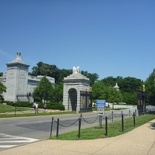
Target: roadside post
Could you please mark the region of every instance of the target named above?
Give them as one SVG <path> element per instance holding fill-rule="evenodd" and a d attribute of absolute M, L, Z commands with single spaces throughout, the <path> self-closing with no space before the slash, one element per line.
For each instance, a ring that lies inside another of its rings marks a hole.
<path fill-rule="evenodd" d="M 96 100 L 96 105 L 99 118 L 99 126 L 102 127 L 102 118 L 105 112 L 106 104 L 106 100 Z"/>

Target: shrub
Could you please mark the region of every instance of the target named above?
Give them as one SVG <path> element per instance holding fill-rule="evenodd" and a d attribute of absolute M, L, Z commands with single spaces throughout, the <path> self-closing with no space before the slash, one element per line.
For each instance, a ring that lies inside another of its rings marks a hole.
<path fill-rule="evenodd" d="M 57 103 L 49 102 L 51 103 L 47 103 L 47 109 L 61 110 L 65 110 L 64 104 L 63 106 L 61 103 Z"/>
<path fill-rule="evenodd" d="M 15 102 L 15 103 L 10 101 L 6 101 L 4 102 L 8 104 L 7 105 L 15 106 L 20 107 L 31 107 L 32 109 L 33 103 L 25 102 Z M 65 110 L 64 105 L 61 104 L 63 103 L 56 103 L 50 102 L 48 103 L 47 104 L 47 109 L 61 110 Z M 40 102 L 38 102 L 38 108 L 43 108 L 44 103 Z"/>
<path fill-rule="evenodd" d="M 32 107 L 33 105 L 33 103 L 20 101 L 18 102 L 6 101 L 4 102 L 8 105 L 20 107 Z"/>

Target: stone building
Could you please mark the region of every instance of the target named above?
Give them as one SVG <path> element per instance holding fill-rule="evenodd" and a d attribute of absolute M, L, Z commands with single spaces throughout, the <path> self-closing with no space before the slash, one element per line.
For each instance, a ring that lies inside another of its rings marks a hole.
<path fill-rule="evenodd" d="M 64 78 L 63 96 L 63 105 L 65 106 L 65 110 L 72 111 L 80 112 L 85 111 L 92 111 L 92 97 L 91 88 L 89 82 L 90 82 L 88 78 L 81 74 L 80 71 L 79 67 L 73 67 L 73 73 L 70 75 Z"/>
<path fill-rule="evenodd" d="M 17 52 L 17 56 L 16 59 L 6 64 L 7 66 L 7 71 L 2 75 L 4 76 L 0 77 L 0 81 L 5 85 L 7 89 L 5 93 L 3 93 L 4 100 L 7 101 L 11 101 L 15 102 L 20 101 L 26 101 L 33 102 L 33 99 L 32 94 L 37 85 L 42 78 L 44 76 L 38 76 L 36 77 L 28 75 L 28 71 L 29 65 L 22 61 L 20 52 Z M 51 77 L 47 77 L 46 75 L 46 78 L 50 81 L 53 86 L 55 85 L 55 79 Z"/>

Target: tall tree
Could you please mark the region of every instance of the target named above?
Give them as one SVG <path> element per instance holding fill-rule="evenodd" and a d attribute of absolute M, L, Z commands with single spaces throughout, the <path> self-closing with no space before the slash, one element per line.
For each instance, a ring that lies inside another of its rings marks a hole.
<path fill-rule="evenodd" d="M 144 83 L 145 84 L 146 92 L 146 99 L 147 103 L 155 105 L 155 68 L 153 71 L 149 76 Z"/>
<path fill-rule="evenodd" d="M 133 92 L 137 92 L 137 89 L 138 91 L 141 87 L 143 83 L 143 81 L 139 79 L 132 77 L 126 77 L 120 81 L 119 84 L 120 90 L 123 92 L 131 92 L 129 93 Z"/>
<path fill-rule="evenodd" d="M 122 102 L 122 97 L 123 99 L 121 92 L 117 90 L 110 86 L 108 87 L 107 85 L 106 89 L 107 93 L 107 99 L 106 97 L 107 102 L 112 103 L 117 102 L 115 103 L 119 102 Z"/>
<path fill-rule="evenodd" d="M 53 98 L 52 96 L 52 101 L 55 102 L 62 103 L 63 101 L 63 83 L 62 82 L 58 84 L 57 83 L 54 89 Z"/>
<path fill-rule="evenodd" d="M 48 76 L 55 78 L 55 82 L 57 83 L 62 82 L 64 77 L 69 75 L 70 73 L 71 75 L 71 70 L 62 69 L 61 71 L 59 68 L 58 69 L 56 65 L 51 65 L 41 62 L 40 62 L 36 64 L 38 65 L 32 68 L 32 73 L 28 73 L 31 75 L 35 76 L 39 75 Z"/>
<path fill-rule="evenodd" d="M 98 81 L 92 85 L 92 92 L 93 100 L 100 99 L 105 99 L 106 95 L 104 92 L 105 92 L 105 86 L 102 81 Z"/>
<path fill-rule="evenodd" d="M 2 95 L 3 92 L 6 92 L 6 88 L 0 81 L 0 100 L 4 100 L 3 96 Z"/>
<path fill-rule="evenodd" d="M 98 79 L 99 78 L 98 74 L 94 73 L 89 73 L 86 71 L 81 71 L 81 75 L 82 74 L 88 78 L 89 78 L 90 82 L 90 85 L 94 84 Z"/>
<path fill-rule="evenodd" d="M 41 101 L 43 101 L 41 100 L 47 101 L 51 100 L 53 93 L 53 87 L 49 80 L 45 77 L 43 77 L 38 84 L 38 85 L 34 91 L 33 95 L 34 99 Z"/>
<path fill-rule="evenodd" d="M 136 106 L 137 102 L 137 93 L 135 92 L 123 92 L 123 95 L 122 93 L 123 97 L 122 101 L 128 104 L 133 104 L 131 105 L 135 104 Z"/>
<path fill-rule="evenodd" d="M 111 76 L 107 77 L 101 80 L 106 86 L 115 86 L 116 82 L 118 83 L 117 78 L 115 78 Z"/>
<path fill-rule="evenodd" d="M 112 102 L 110 103 L 117 102 L 121 102 L 122 100 L 122 95 L 120 91 L 118 91 L 111 86 L 107 86 L 101 81 L 100 81 L 96 82 L 96 83 L 92 85 L 92 90 L 93 100 L 100 99 L 104 99 L 108 102 Z"/>

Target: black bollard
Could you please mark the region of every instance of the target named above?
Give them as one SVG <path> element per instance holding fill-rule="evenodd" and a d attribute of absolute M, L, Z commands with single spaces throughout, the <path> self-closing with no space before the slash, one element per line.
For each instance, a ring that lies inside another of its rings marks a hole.
<path fill-rule="evenodd" d="M 124 115 L 122 113 L 122 132 L 124 132 Z"/>
<path fill-rule="evenodd" d="M 56 134 L 56 138 L 58 138 L 59 130 L 59 119 L 57 119 L 57 129 Z"/>
<path fill-rule="evenodd" d="M 106 115 L 105 120 L 105 135 L 108 136 L 108 119 Z"/>
<path fill-rule="evenodd" d="M 135 128 L 135 113 L 133 113 L 133 124 Z"/>
<path fill-rule="evenodd" d="M 52 137 L 52 133 L 53 125 L 53 116 L 52 119 L 51 124 L 50 137 Z"/>
<path fill-rule="evenodd" d="M 78 131 L 78 138 L 80 138 L 80 134 L 81 126 L 81 118 L 79 118 L 79 122 Z"/>

